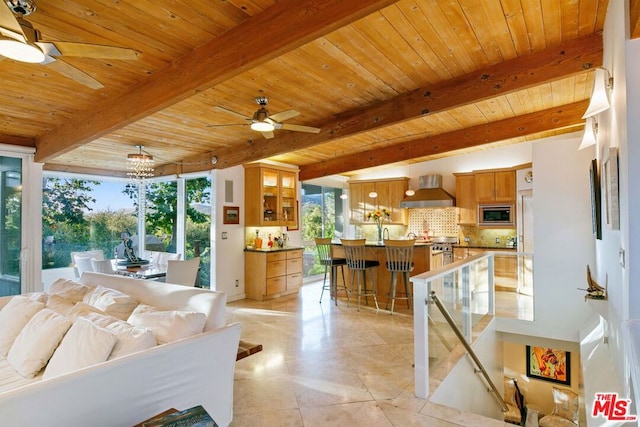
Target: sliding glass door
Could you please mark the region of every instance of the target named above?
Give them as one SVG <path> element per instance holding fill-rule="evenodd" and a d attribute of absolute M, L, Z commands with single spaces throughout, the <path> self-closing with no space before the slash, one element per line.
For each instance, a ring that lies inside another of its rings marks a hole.
<path fill-rule="evenodd" d="M 0 296 L 21 294 L 21 259 L 22 237 L 22 212 L 23 208 L 22 195 L 22 158 L 0 156 Z"/>

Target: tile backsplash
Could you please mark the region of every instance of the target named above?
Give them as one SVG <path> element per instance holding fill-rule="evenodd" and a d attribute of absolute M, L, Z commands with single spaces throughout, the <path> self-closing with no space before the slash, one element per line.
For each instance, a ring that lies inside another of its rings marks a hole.
<path fill-rule="evenodd" d="M 424 231 L 431 230 L 434 236 L 458 236 L 459 232 L 459 227 L 457 224 L 457 210 L 454 206 L 447 208 L 431 208 L 409 209 L 409 221 L 408 232 L 412 232 L 419 236 L 423 234 Z"/>

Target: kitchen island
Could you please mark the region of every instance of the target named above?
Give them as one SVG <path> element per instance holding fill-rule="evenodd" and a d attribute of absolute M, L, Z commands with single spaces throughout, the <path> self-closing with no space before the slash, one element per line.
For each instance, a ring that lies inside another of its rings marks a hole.
<path fill-rule="evenodd" d="M 390 287 L 391 274 L 386 267 L 386 250 L 384 245 L 373 242 L 366 242 L 366 259 L 379 261 L 380 265 L 374 274 L 374 280 L 376 284 L 376 295 L 379 303 L 383 309 L 388 299 L 387 295 Z M 414 249 L 414 253 L 413 260 L 414 268 L 410 275 L 412 276 L 442 267 L 443 263 L 443 255 L 442 251 L 433 250 L 433 245 L 429 243 L 416 242 Z M 332 248 L 332 256 L 336 258 L 345 258 L 344 247 L 338 242 L 334 242 Z M 349 269 L 345 267 L 345 278 L 349 290 L 351 285 L 351 273 Z M 397 294 L 404 290 L 402 283 L 402 277 L 398 277 Z M 338 288 L 342 287 L 342 275 L 338 272 Z M 403 301 L 396 301 L 396 307 L 402 307 Z M 357 297 L 357 288 L 352 295 Z M 371 300 L 369 304 L 374 304 Z"/>

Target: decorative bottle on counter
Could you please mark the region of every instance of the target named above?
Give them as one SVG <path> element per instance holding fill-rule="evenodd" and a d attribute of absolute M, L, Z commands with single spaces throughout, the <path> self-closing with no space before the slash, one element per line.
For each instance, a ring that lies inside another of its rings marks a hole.
<path fill-rule="evenodd" d="M 272 238 L 270 233 L 268 236 L 268 242 L 267 244 L 269 249 L 271 249 L 273 247 L 273 243 Z"/>

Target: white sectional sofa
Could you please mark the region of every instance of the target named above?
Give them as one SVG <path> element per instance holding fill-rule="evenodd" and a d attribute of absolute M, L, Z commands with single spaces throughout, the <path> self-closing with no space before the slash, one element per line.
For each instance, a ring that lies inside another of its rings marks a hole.
<path fill-rule="evenodd" d="M 150 328 L 158 341 L 170 341 L 62 374 L 46 376 L 48 371 L 63 358 L 53 355 L 46 366 L 33 378 L 23 378 L 14 368 L 18 352 L 16 343 L 22 338 L 16 338 L 6 356 L 0 355 L 0 424 L 14 427 L 25 426 L 132 426 L 169 408 L 184 409 L 201 404 L 220 426 L 227 426 L 232 421 L 234 369 L 241 328 L 239 324 L 225 325 L 226 294 L 220 292 L 97 273 L 84 273 L 79 282 L 92 289 L 115 290 L 135 299 L 139 304 L 128 321 L 155 322 Z M 181 322 L 182 316 L 169 322 L 161 315 L 168 312 L 181 316 L 186 312 L 204 323 L 201 331 L 185 338 L 180 336 L 175 340 L 168 335 L 159 335 L 164 328 L 172 329 Z M 74 316 L 66 314 L 71 325 L 55 351 L 61 351 L 75 341 L 67 337 L 94 318 L 92 314 Z M 69 312 L 86 310 L 86 304 L 80 302 Z M 8 303 L 12 297 L 0 298 L 0 312 Z M 56 300 L 49 295 L 46 300 L 50 303 Z M 95 328 L 102 334 L 104 329 Z M 62 366 L 69 360 L 62 360 Z"/>

